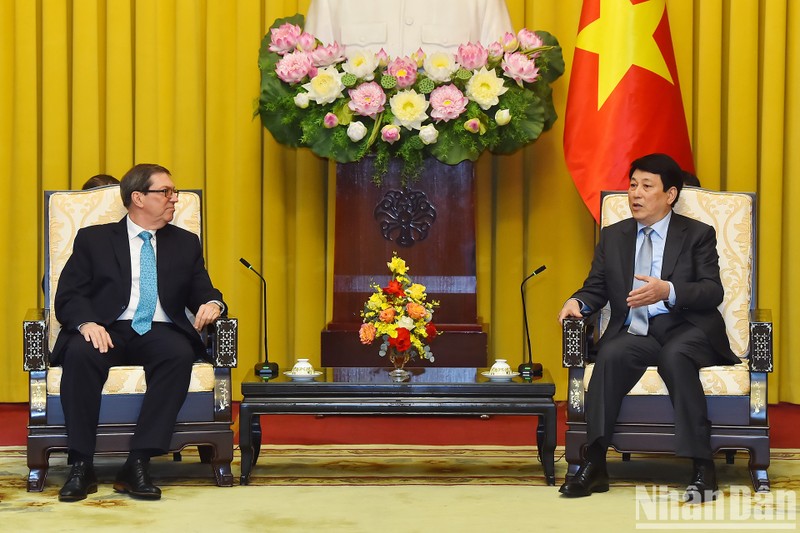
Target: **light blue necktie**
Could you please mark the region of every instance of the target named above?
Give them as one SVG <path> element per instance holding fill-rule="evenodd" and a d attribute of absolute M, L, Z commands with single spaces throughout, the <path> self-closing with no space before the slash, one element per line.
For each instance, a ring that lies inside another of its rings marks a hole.
<path fill-rule="evenodd" d="M 653 250 L 651 234 L 654 230 L 650 227 L 646 227 L 641 230 L 644 234 L 643 241 L 635 261 L 635 274 L 643 276 L 651 276 Z M 629 333 L 642 336 L 647 335 L 649 327 L 648 305 L 630 309 L 631 321 L 628 330 Z M 634 278 L 633 287 L 635 289 L 642 286 L 646 283 Z"/>
<path fill-rule="evenodd" d="M 137 236 L 143 240 L 141 249 L 140 260 L 140 278 L 139 285 L 140 299 L 132 321 L 132 327 L 139 335 L 143 335 L 151 329 L 153 316 L 155 312 L 157 300 L 157 273 L 155 255 L 151 242 L 152 234 L 147 231 L 143 231 Z"/>

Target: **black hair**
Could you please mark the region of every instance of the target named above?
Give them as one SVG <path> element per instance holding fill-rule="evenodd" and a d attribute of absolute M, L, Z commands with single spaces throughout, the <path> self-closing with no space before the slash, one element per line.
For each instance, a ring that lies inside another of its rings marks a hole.
<path fill-rule="evenodd" d="M 665 154 L 659 153 L 654 153 L 638 158 L 631 163 L 629 174 L 629 179 L 633 177 L 634 171 L 639 170 L 660 176 L 663 187 L 663 191 L 668 191 L 671 187 L 675 187 L 677 192 L 676 197 L 672 203 L 673 207 L 677 201 L 683 186 L 684 178 L 684 172 L 674 159 Z"/>

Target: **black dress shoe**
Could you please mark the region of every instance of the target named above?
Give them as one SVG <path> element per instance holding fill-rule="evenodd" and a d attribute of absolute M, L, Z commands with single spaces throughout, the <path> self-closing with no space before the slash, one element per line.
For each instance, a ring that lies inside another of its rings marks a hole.
<path fill-rule="evenodd" d="M 609 480 L 605 465 L 600 465 L 589 461 L 585 461 L 574 476 L 560 487 L 559 492 L 568 497 L 582 497 L 589 496 L 594 492 L 605 492 L 609 490 Z"/>
<path fill-rule="evenodd" d="M 699 460 L 695 459 L 693 465 L 693 474 L 692 479 L 683 496 L 683 502 L 694 504 L 702 503 L 706 501 L 714 501 L 717 497 L 719 492 L 716 480 L 715 467 L 713 460 Z"/>
<path fill-rule="evenodd" d="M 89 493 L 95 493 L 97 490 L 97 480 L 92 463 L 81 460 L 76 460 L 73 463 L 66 482 L 59 493 L 59 500 L 63 502 L 70 502 L 79 501 L 85 499 Z"/>
<path fill-rule="evenodd" d="M 126 462 L 122 469 L 118 474 L 113 487 L 115 491 L 123 493 L 129 493 L 132 497 L 141 499 L 156 500 L 160 499 L 161 495 L 161 490 L 153 484 L 148 472 L 148 461 L 144 459 L 138 459 Z"/>

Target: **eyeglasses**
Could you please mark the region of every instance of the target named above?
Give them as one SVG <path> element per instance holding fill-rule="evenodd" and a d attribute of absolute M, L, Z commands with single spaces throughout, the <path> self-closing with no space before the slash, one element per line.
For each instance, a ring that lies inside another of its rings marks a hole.
<path fill-rule="evenodd" d="M 168 188 L 154 190 L 148 189 L 150 190 L 145 190 L 139 191 L 145 194 L 150 193 L 159 193 L 163 194 L 166 199 L 169 199 L 173 197 L 173 194 L 175 197 L 179 197 L 180 192 L 178 189 Z"/>

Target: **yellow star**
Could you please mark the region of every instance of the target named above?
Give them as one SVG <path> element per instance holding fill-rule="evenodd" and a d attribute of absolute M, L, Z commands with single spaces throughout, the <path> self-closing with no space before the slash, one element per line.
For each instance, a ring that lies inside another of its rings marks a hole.
<path fill-rule="evenodd" d="M 633 5 L 630 0 L 601 0 L 599 18 L 585 27 L 577 37 L 576 48 L 599 54 L 598 111 L 619 82 L 633 65 L 649 70 L 672 83 L 672 78 L 663 56 L 653 36 L 665 11 L 665 0 L 650 0 Z"/>

